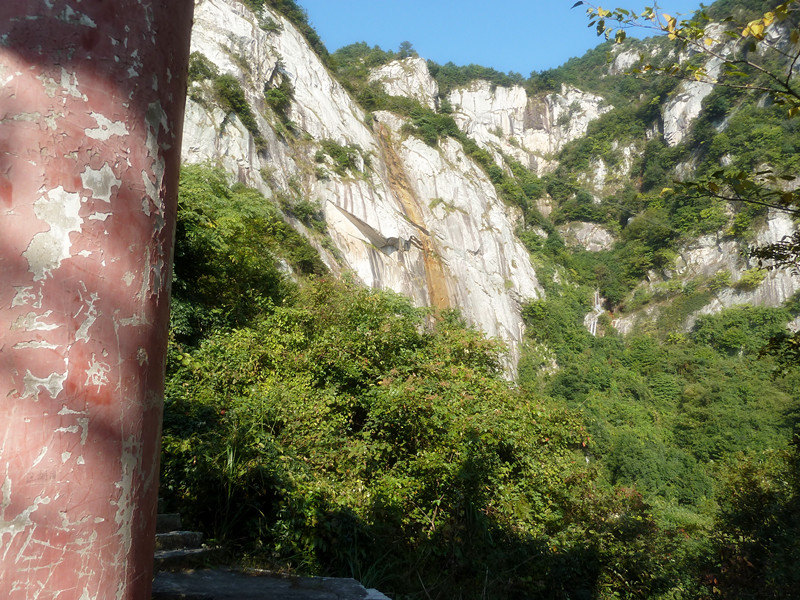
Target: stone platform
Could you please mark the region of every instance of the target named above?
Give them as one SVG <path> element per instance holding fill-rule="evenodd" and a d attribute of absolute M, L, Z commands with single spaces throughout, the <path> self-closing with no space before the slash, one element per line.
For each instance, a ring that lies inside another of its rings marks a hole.
<path fill-rule="evenodd" d="M 334 578 L 282 576 L 263 571 L 236 571 L 225 569 L 204 569 L 178 572 L 159 572 L 154 579 L 152 600 L 389 600 L 387 596 L 375 590 L 366 589 L 354 579 Z"/>

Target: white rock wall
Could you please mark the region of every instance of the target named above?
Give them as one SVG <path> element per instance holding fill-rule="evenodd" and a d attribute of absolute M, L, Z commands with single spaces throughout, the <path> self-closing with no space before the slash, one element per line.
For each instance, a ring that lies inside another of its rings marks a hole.
<path fill-rule="evenodd" d="M 558 230 L 568 245 L 581 247 L 590 252 L 597 252 L 610 249 L 616 240 L 612 233 L 606 228 L 596 223 L 576 221 L 572 221 L 559 226 Z"/>
<path fill-rule="evenodd" d="M 401 96 L 415 99 L 432 109 L 437 108 L 438 85 L 429 72 L 426 61 L 418 57 L 410 57 L 405 59 L 393 61 L 374 70 L 369 77 L 369 81 L 380 83 L 387 94 L 394 96 Z"/>
<path fill-rule="evenodd" d="M 541 175 L 551 171 L 555 167 L 554 156 L 568 142 L 585 135 L 589 123 L 611 109 L 600 96 L 583 92 L 563 84 L 560 93 L 552 93 L 541 97 L 529 98 L 522 86 L 506 87 L 500 86 L 494 87 L 487 81 L 475 81 L 466 88 L 456 89 L 450 93 L 449 99 L 454 108 L 454 118 L 460 129 L 475 140 L 483 148 L 493 153 L 498 164 L 502 164 L 501 152 L 511 156 Z"/>
<path fill-rule="evenodd" d="M 520 302 L 542 294 L 527 253 L 513 234 L 514 220 L 482 170 L 467 157 L 458 143 L 447 139 L 436 149 L 400 132 L 403 121 L 390 113 L 378 113 L 375 125 L 368 125 L 362 111 L 334 79 L 304 39 L 287 20 L 273 14 L 272 18 L 282 26 L 280 31 L 262 32 L 255 16 L 234 0 L 197 0 L 192 50 L 200 52 L 217 65 L 222 73 L 232 73 L 241 81 L 267 144 L 259 153 L 250 134 L 234 115 L 225 115 L 221 109 L 189 100 L 184 135 L 184 161 L 197 163 L 210 161 L 221 165 L 233 178 L 271 194 L 271 188 L 288 189 L 290 182 L 301 184 L 307 197 L 321 201 L 331 239 L 342 255 L 339 261 L 323 250 L 323 257 L 334 271 L 350 270 L 371 287 L 391 289 L 410 296 L 417 305 L 458 306 L 469 321 L 510 346 L 507 370 L 513 375 L 523 334 Z M 359 147 L 371 160 L 364 173 L 328 174 L 327 178 L 316 178 L 314 156 L 324 138 Z M 263 102 L 263 87 L 279 76 L 287 77 L 295 90 L 289 117 L 300 130 L 296 140 L 277 134 L 274 117 Z"/>

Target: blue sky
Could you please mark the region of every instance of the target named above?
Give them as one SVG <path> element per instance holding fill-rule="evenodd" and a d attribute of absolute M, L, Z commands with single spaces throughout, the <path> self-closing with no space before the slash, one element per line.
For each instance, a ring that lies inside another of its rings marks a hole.
<path fill-rule="evenodd" d="M 533 71 L 555 67 L 597 45 L 601 41 L 589 27 L 583 7 L 570 9 L 575 0 L 296 0 L 307 10 L 311 22 L 331 52 L 350 43 L 362 41 L 395 51 L 403 40 L 411 41 L 420 56 L 442 63 L 452 61 L 457 64 L 475 63 L 505 71 L 515 71 L 527 76 Z M 699 7 L 700 0 L 662 0 L 659 4 L 660 12 L 689 14 Z M 609 2 L 606 6 L 640 9 L 649 4 L 638 0 Z"/>

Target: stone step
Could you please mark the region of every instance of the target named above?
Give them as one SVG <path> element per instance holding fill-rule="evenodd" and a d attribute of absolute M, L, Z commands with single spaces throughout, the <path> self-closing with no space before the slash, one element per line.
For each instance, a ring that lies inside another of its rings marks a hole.
<path fill-rule="evenodd" d="M 181 517 L 179 513 L 159 513 L 157 516 L 157 527 L 156 529 L 157 533 L 164 533 L 181 530 Z"/>
<path fill-rule="evenodd" d="M 159 573 L 154 580 L 153 593 L 153 600 L 389 600 L 386 596 L 374 589 L 367 590 L 358 582 L 352 579 L 311 577 L 282 576 L 260 571 L 236 571 L 225 569 L 210 570 L 206 569 L 176 573 Z"/>
<path fill-rule="evenodd" d="M 154 570 L 157 574 L 156 577 L 160 577 L 160 572 L 189 570 L 207 566 L 214 564 L 220 553 L 219 549 L 206 547 L 201 548 L 166 550 L 156 551 L 154 555 Z"/>
<path fill-rule="evenodd" d="M 176 592 L 162 592 L 154 591 L 151 597 L 154 600 L 214 600 L 213 597 L 205 593 L 191 594 Z"/>
<path fill-rule="evenodd" d="M 156 544 L 155 548 L 157 551 L 170 550 L 199 548 L 202 544 L 203 536 L 202 532 L 184 531 L 171 531 L 163 533 L 156 533 Z"/>

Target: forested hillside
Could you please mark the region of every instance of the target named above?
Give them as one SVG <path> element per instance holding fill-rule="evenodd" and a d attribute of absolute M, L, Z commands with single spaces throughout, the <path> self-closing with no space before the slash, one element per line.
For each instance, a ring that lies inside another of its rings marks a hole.
<path fill-rule="evenodd" d="M 630 72 L 639 62 L 664 67 L 682 57 L 667 37 L 604 44 L 558 68 L 525 78 L 486 67 L 425 63 L 408 44 L 395 52 L 356 43 L 329 54 L 293 0 L 247 1 L 256 16 L 232 0 L 203 0 L 213 9 L 258 29 L 252 42 L 212 54 L 214 31 L 201 30 L 192 61 L 189 118 L 179 205 L 162 468 L 162 496 L 230 551 L 231 560 L 297 572 L 352 576 L 397 598 L 793 598 L 800 586 L 800 465 L 797 433 L 800 404 L 799 366 L 776 355 L 800 315 L 799 278 L 788 269 L 765 270 L 742 250 L 775 242 L 796 229 L 790 214 L 752 202 L 728 202 L 707 192 L 711 183 L 767 170 L 783 177 L 781 194 L 796 190 L 800 121 L 761 89 L 757 73 L 746 73 L 747 89 Z M 750 21 L 775 6 L 722 0 L 708 9 L 710 19 Z M 340 101 L 335 123 L 319 116 L 331 107 L 315 97 L 305 71 Z M 796 49 L 797 19 L 791 11 L 773 37 Z M 783 58 L 764 55 L 771 69 L 784 69 Z M 683 57 L 702 67 L 704 56 Z"/>

